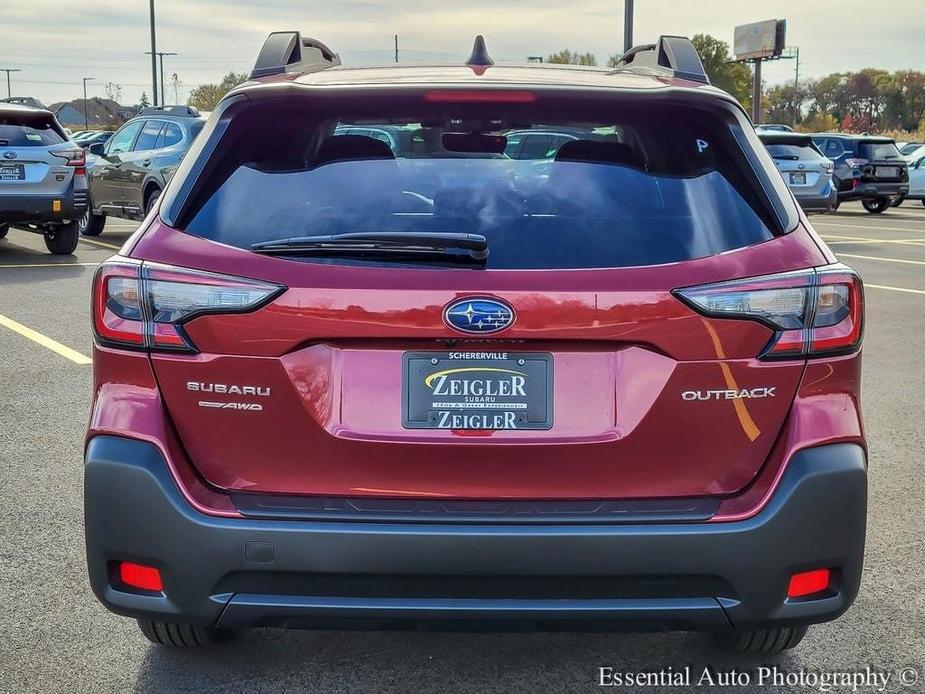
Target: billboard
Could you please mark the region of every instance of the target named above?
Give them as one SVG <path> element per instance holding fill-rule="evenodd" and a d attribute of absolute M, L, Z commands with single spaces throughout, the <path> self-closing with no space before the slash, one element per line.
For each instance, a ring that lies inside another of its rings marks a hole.
<path fill-rule="evenodd" d="M 742 60 L 778 57 L 784 49 L 786 20 L 773 19 L 737 26 L 734 31 L 733 52 L 736 60 Z"/>

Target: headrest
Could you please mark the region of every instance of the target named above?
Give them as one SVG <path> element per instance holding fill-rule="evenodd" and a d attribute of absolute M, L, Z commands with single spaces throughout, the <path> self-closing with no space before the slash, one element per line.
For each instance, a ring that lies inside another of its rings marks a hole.
<path fill-rule="evenodd" d="M 342 161 L 373 159 L 395 159 L 390 147 L 386 143 L 368 136 L 352 135 L 334 135 L 326 138 L 320 146 L 315 159 L 315 166 Z"/>
<path fill-rule="evenodd" d="M 568 142 L 560 147 L 554 161 L 582 162 L 610 164 L 621 164 L 635 167 L 640 169 L 644 168 L 643 161 L 631 147 L 623 143 L 589 140 L 577 140 Z"/>

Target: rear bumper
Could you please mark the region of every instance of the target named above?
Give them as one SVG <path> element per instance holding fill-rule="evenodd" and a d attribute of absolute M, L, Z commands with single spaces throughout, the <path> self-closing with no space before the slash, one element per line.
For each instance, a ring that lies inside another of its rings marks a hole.
<path fill-rule="evenodd" d="M 183 499 L 158 449 L 148 443 L 100 435 L 88 443 L 85 472 L 85 524 L 90 581 L 95 594 L 107 608 L 122 615 L 236 628 L 252 626 L 394 628 L 425 625 L 437 628 L 491 624 L 493 628 L 729 630 L 827 621 L 838 617 L 855 600 L 860 580 L 864 546 L 866 507 L 866 461 L 862 448 L 848 443 L 803 450 L 793 457 L 771 501 L 754 518 L 730 523 L 667 523 L 592 525 L 523 525 L 330 522 L 219 518 L 195 512 Z M 120 559 L 154 565 L 162 570 L 164 595 L 134 593 L 111 585 L 111 565 Z M 823 566 L 835 569 L 834 589 L 818 600 L 787 601 L 785 595 L 790 574 Z"/>
<path fill-rule="evenodd" d="M 795 197 L 804 211 L 828 211 L 834 206 L 838 198 L 837 190 L 833 184 L 830 184 L 821 191 L 817 190 L 809 191 L 804 193 L 792 188 Z"/>
<path fill-rule="evenodd" d="M 856 188 L 847 190 L 840 190 L 838 193 L 838 199 L 842 201 L 865 199 L 873 199 L 883 197 L 895 198 L 908 193 L 909 189 L 909 182 L 895 182 L 891 183 L 879 182 L 867 182 L 858 184 Z"/>
<path fill-rule="evenodd" d="M 81 217 L 85 211 L 88 203 L 88 195 L 86 189 L 72 185 L 67 192 L 60 194 L 22 195 L 0 194 L 0 223 L 41 223 L 70 221 Z"/>

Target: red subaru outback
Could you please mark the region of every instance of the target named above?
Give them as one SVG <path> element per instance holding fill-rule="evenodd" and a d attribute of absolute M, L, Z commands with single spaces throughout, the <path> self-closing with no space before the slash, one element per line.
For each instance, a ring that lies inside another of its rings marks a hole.
<path fill-rule="evenodd" d="M 859 401 L 863 299 L 859 276 L 836 260 L 805 219 L 738 102 L 709 84 L 692 44 L 674 36 L 629 52 L 616 69 L 493 65 L 480 39 L 465 65 L 344 69 L 326 46 L 292 32 L 270 35 L 249 82 L 223 98 L 151 215 L 117 255 L 99 267 L 93 290 L 95 388 L 85 454 L 86 541 L 91 587 L 109 610 L 138 619 L 145 636 L 162 645 L 192 646 L 244 627 L 370 628 L 673 629 L 713 632 L 739 651 L 775 652 L 798 644 L 809 624 L 836 619 L 859 591 L 865 533 L 866 451 Z"/>

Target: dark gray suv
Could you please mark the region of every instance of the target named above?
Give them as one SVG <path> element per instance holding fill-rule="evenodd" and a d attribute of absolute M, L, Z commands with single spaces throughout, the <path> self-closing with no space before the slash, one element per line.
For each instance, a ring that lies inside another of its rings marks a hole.
<path fill-rule="evenodd" d="M 836 133 L 812 134 L 812 140 L 824 155 L 835 163 L 834 180 L 838 190 L 838 203 L 854 200 L 860 200 L 865 210 L 873 214 L 881 213 L 888 209 L 894 201 L 908 194 L 909 190 L 908 164 L 903 158 L 892 139 L 885 137 Z"/>
<path fill-rule="evenodd" d="M 104 144 L 100 143 L 89 146 L 88 170 L 90 193 L 90 205 L 79 223 L 81 233 L 90 237 L 102 233 L 107 215 L 111 216 L 140 220 L 151 210 L 188 149 L 203 127 L 205 119 L 195 108 L 184 106 L 163 106 L 144 109 L 141 115 L 127 122 Z"/>

